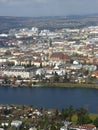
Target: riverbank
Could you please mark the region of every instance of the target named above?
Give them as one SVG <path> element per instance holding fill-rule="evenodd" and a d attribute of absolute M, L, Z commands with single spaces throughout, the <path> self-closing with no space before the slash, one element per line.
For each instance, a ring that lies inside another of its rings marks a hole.
<path fill-rule="evenodd" d="M 71 83 L 55 83 L 57 82 L 53 83 L 48 83 L 38 82 L 38 83 L 30 85 L 24 84 L 20 85 L 12 84 L 0 84 L 0 87 L 10 87 L 14 88 L 17 87 L 15 88 L 20 87 L 59 87 L 72 88 L 94 88 L 98 89 L 98 84 L 85 84 Z"/>
<path fill-rule="evenodd" d="M 98 89 L 98 84 L 81 84 L 67 83 L 39 83 L 41 86 L 46 87 L 60 87 L 73 88 L 94 88 Z"/>

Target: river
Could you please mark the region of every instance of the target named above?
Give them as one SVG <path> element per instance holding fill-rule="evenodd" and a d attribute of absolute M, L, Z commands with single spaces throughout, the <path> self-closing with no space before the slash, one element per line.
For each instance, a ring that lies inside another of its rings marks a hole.
<path fill-rule="evenodd" d="M 39 107 L 52 108 L 56 108 L 60 109 L 68 107 L 71 105 L 73 105 L 75 109 L 78 108 L 83 107 L 89 111 L 89 112 L 94 113 L 98 113 L 98 89 L 94 89 L 88 88 L 90 89 L 84 88 L 65 88 L 59 87 L 55 88 L 49 87 L 42 87 L 30 88 L 26 87 L 20 88 L 2 87 L 0 87 L 0 104 L 20 104 L 31 105 L 41 108 Z"/>

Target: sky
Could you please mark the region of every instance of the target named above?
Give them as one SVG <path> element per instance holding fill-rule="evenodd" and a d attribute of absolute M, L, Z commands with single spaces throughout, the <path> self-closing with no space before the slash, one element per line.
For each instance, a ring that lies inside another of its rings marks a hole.
<path fill-rule="evenodd" d="M 59 16 L 74 15 L 91 14 L 98 13 L 98 0 L 0 0 L 0 16 L 17 16 L 21 17 L 20 16 L 32 17 L 49 16 Z"/>

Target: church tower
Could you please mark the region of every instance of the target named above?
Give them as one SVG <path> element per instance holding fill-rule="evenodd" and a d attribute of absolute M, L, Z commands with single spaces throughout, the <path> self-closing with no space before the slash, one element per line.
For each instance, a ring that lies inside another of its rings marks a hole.
<path fill-rule="evenodd" d="M 49 43 L 49 60 L 50 58 L 53 53 L 53 49 L 52 40 L 50 38 Z"/>

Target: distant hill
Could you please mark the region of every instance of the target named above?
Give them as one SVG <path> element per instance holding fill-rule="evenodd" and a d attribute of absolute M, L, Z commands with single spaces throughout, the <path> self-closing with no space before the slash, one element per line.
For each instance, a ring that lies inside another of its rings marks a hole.
<path fill-rule="evenodd" d="M 97 18 L 98 16 L 97 12 L 96 14 L 92 14 L 80 15 L 71 15 L 65 16 L 69 19 L 75 19 L 88 18 Z"/>
<path fill-rule="evenodd" d="M 48 29 L 52 30 L 66 28 L 79 28 L 87 26 L 98 25 L 98 14 L 92 14 L 90 15 L 74 15 L 66 16 L 65 18 L 65 16 L 45 17 L 33 17 L 35 18 L 29 17 L 16 17 L 4 16 L 0 16 L 0 33 L 5 32 L 6 34 L 9 30 L 10 29 L 16 28 L 17 29 L 26 27 L 30 28 L 34 26 L 39 28 L 40 29 Z"/>

